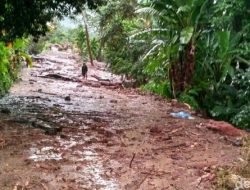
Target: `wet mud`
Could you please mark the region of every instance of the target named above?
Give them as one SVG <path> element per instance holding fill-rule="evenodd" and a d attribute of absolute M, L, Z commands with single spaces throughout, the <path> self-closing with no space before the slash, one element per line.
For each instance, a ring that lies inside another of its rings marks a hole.
<path fill-rule="evenodd" d="M 112 74 L 108 71 L 104 63 L 96 62 L 94 67 L 88 64 L 89 69 L 87 82 L 81 75 L 81 63 L 76 55 L 70 50 L 64 52 L 53 50 L 39 56 L 33 67 L 22 69 L 21 78 L 11 89 L 10 93 L 0 100 L 0 190 L 7 190 L 97 190 L 175 190 L 216 189 L 213 185 L 216 170 L 222 166 L 234 166 L 240 158 L 240 148 L 234 145 L 223 136 L 206 128 L 202 124 L 208 121 L 197 116 L 185 106 L 173 101 L 167 100 L 151 95 L 144 95 L 136 90 L 119 88 L 109 88 L 113 85 L 102 85 L 97 79 L 101 78 L 105 81 L 116 84 L 120 84 L 120 77 Z M 194 115 L 194 120 L 174 118 L 169 114 L 176 111 L 186 111 Z"/>

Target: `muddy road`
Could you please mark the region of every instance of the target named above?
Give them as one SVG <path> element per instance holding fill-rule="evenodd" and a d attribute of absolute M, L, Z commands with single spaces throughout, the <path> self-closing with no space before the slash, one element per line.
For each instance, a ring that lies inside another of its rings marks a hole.
<path fill-rule="evenodd" d="M 21 80 L 12 87 L 9 94 L 0 100 L 0 170 L 0 190 L 7 190 L 122 190 L 176 190 L 215 189 L 213 182 L 215 177 L 214 172 L 221 166 L 227 165 L 232 166 L 240 159 L 240 148 L 234 145 L 223 136 L 210 130 L 202 125 L 208 121 L 197 116 L 193 120 L 173 118 L 169 113 L 177 111 L 189 111 L 185 105 L 181 105 L 173 101 L 169 101 L 153 96 L 140 94 L 133 90 L 118 88 L 107 83 L 119 84 L 119 77 L 107 72 L 103 63 L 95 63 L 94 67 L 89 65 L 88 80 L 83 80 L 81 76 L 81 64 L 77 61 L 78 57 L 71 51 L 61 52 L 55 49 L 39 56 L 41 61 L 35 62 L 32 68 L 24 68 L 21 74 Z M 95 79 L 105 79 L 103 84 Z"/>

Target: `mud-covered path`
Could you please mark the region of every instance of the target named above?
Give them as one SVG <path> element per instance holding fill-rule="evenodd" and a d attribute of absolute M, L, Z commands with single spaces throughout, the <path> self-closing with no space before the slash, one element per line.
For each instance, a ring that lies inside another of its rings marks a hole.
<path fill-rule="evenodd" d="M 154 96 L 141 95 L 131 90 L 125 90 L 99 85 L 91 75 L 110 80 L 115 83 L 119 81 L 117 77 L 106 72 L 103 63 L 96 63 L 94 68 L 89 65 L 88 81 L 81 81 L 81 64 L 76 62 L 77 58 L 71 51 L 65 52 L 54 50 L 39 56 L 43 58 L 41 62 L 36 62 L 32 68 L 23 70 L 21 76 L 22 80 L 15 84 L 8 95 L 0 100 L 0 107 L 2 111 L 0 115 L 0 190 L 9 190 L 29 189 L 36 190 L 79 190 L 84 189 L 93 190 L 97 189 L 104 190 L 134 190 L 138 189 L 151 190 L 171 190 L 180 189 L 189 190 L 202 189 L 207 190 L 216 188 L 212 185 L 214 173 L 219 166 L 232 165 L 240 158 L 240 148 L 235 146 L 226 138 L 205 128 L 202 124 L 208 121 L 197 117 L 193 120 L 172 118 L 169 114 L 174 111 L 189 111 L 186 106 L 182 106 L 173 101 L 166 101 Z M 65 78 L 51 78 L 49 74 L 56 74 Z"/>

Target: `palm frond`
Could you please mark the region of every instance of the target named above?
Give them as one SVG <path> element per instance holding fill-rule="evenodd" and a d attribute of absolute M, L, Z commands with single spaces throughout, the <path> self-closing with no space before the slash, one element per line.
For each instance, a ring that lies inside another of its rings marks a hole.
<path fill-rule="evenodd" d="M 144 34 L 155 32 L 160 32 L 158 33 L 163 32 L 170 31 L 168 29 L 164 28 L 152 28 L 154 29 L 149 29 L 142 31 L 138 32 L 134 34 L 129 37 L 130 40 L 136 37 L 140 36 Z"/>
<path fill-rule="evenodd" d="M 165 41 L 161 40 L 154 40 L 153 42 L 155 45 L 142 57 L 142 61 L 144 61 L 146 59 L 155 51 L 161 46 L 165 44 Z"/>
<path fill-rule="evenodd" d="M 145 7 L 138 9 L 134 12 L 137 14 L 146 14 L 154 16 L 160 15 L 160 12 L 155 9 L 152 7 Z"/>

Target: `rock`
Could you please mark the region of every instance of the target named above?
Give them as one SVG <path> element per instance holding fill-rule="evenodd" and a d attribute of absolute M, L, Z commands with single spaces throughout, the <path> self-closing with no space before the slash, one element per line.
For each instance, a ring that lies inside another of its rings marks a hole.
<path fill-rule="evenodd" d="M 122 82 L 122 86 L 125 88 L 135 88 L 136 86 L 136 82 L 137 81 L 127 80 Z"/>
<path fill-rule="evenodd" d="M 71 100 L 70 96 L 66 96 L 65 99 L 65 101 L 71 101 Z"/>
<path fill-rule="evenodd" d="M 58 129 L 56 128 L 48 128 L 50 129 L 46 129 L 45 132 L 46 135 L 51 135 L 52 136 L 57 135 Z"/>
<path fill-rule="evenodd" d="M 2 108 L 1 111 L 1 113 L 8 114 L 12 113 L 11 112 L 10 109 L 6 108 Z"/>
<path fill-rule="evenodd" d="M 118 101 L 116 100 L 110 100 L 110 103 L 118 103 Z"/>
<path fill-rule="evenodd" d="M 161 133 L 163 131 L 158 127 L 153 127 L 150 129 L 150 133 Z"/>

